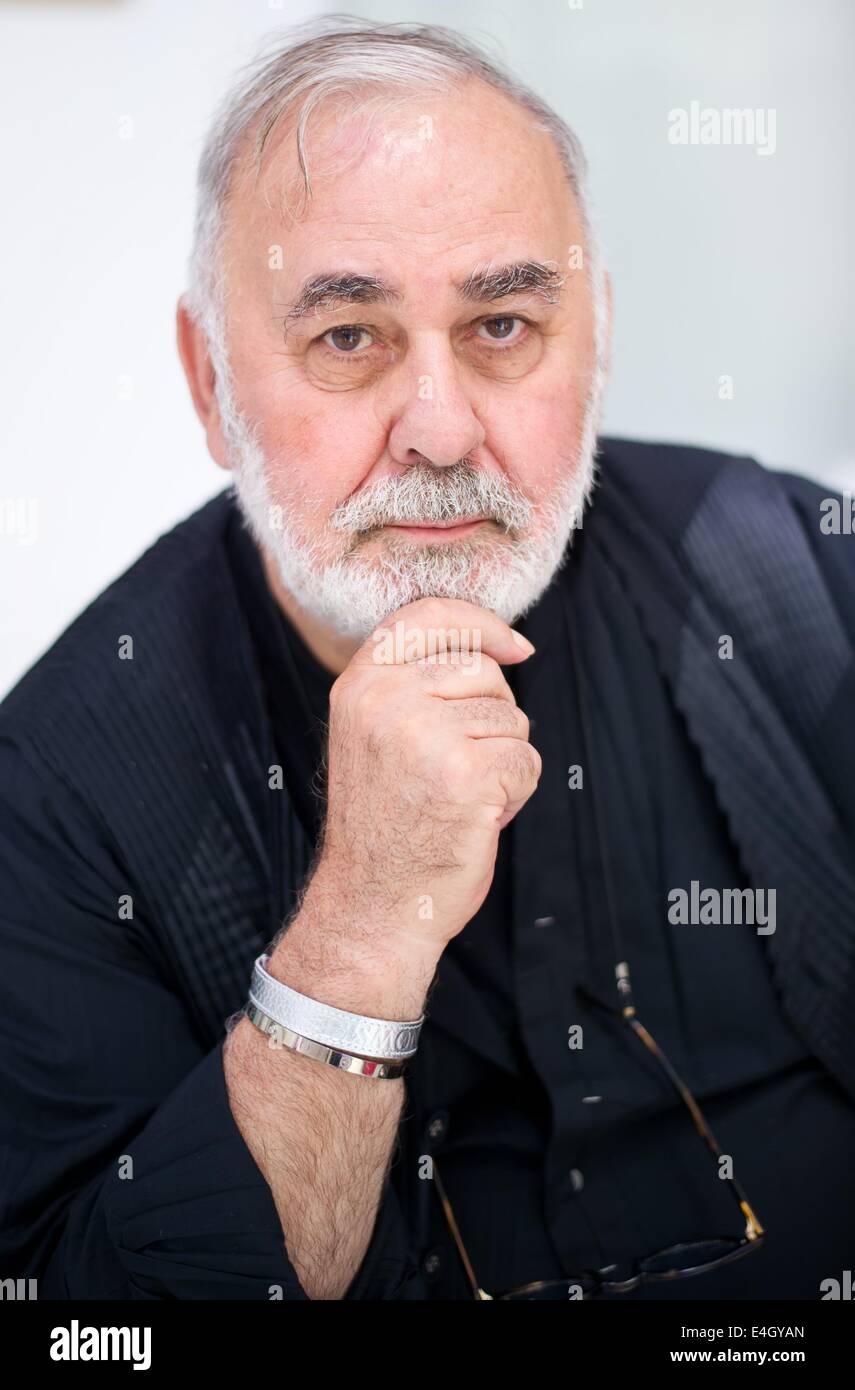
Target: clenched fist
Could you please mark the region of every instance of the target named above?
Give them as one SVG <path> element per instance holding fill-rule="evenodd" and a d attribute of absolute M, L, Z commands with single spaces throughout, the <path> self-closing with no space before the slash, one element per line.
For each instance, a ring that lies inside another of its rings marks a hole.
<path fill-rule="evenodd" d="M 373 955 L 391 947 L 434 950 L 437 955 L 477 912 L 488 892 L 494 871 L 499 834 L 535 790 L 541 771 L 541 757 L 528 741 L 529 724 L 502 673 L 501 665 L 524 661 L 534 648 L 496 615 L 461 600 L 426 598 L 400 609 L 355 654 L 331 689 L 327 767 L 327 809 L 320 852 L 309 891 L 340 894 L 347 902 L 347 921 Z M 456 634 L 469 634 L 468 648 L 454 640 Z"/>

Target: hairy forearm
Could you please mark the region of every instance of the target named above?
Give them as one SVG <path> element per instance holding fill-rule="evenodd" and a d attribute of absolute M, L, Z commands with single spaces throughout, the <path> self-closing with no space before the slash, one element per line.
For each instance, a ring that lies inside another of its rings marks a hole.
<path fill-rule="evenodd" d="M 362 1262 L 372 1234 L 384 1180 L 391 1159 L 405 1097 L 405 1080 L 381 1080 L 348 1074 L 282 1047 L 272 1047 L 248 1019 L 241 1019 L 226 1041 L 224 1064 L 231 1107 L 249 1149 L 271 1189 L 283 1229 L 288 1256 L 310 1298 L 335 1299 L 344 1297 Z M 421 1014 L 436 962 L 430 955 L 374 961 L 354 948 L 352 936 L 309 901 L 272 952 L 267 970 L 302 993 L 349 1011 L 391 1019 L 413 1019 Z"/>
<path fill-rule="evenodd" d="M 392 1153 L 404 1099 L 404 1080 L 379 1081 L 345 1074 L 286 1049 L 268 1049 L 263 1036 L 246 1020 L 240 1021 L 227 1043 L 225 1061 L 231 1107 L 248 1147 L 272 1191 L 285 1238 L 288 1256 L 306 1293 L 314 1299 L 342 1299 L 359 1268 L 370 1240 L 384 1179 Z"/>

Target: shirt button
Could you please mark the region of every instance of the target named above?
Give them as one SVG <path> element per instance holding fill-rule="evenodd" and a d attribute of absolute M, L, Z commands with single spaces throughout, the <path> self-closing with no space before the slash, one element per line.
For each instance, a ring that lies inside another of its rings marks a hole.
<path fill-rule="evenodd" d="M 570 1169 L 569 1178 L 571 1187 L 574 1193 L 582 1192 L 584 1186 L 584 1177 L 581 1171 L 576 1168 Z"/>
<path fill-rule="evenodd" d="M 545 916 L 534 919 L 534 926 L 540 928 L 550 926 L 554 924 L 555 920 L 555 916 Z"/>
<path fill-rule="evenodd" d="M 442 1255 L 440 1249 L 433 1249 L 426 1254 L 423 1260 L 423 1269 L 429 1280 L 433 1281 L 438 1277 L 442 1267 Z"/>
<path fill-rule="evenodd" d="M 434 1113 L 427 1125 L 426 1130 L 428 1138 L 435 1144 L 441 1143 L 445 1138 L 448 1132 L 449 1120 L 448 1112 L 443 1109 Z"/>

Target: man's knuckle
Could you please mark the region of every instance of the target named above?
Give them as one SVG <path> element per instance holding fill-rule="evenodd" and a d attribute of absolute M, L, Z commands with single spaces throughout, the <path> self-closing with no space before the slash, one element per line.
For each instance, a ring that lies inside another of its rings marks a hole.
<path fill-rule="evenodd" d="M 517 748 L 509 749 L 500 761 L 501 768 L 515 781 L 524 782 L 537 779 L 539 775 L 540 756 L 530 744 L 520 742 Z"/>

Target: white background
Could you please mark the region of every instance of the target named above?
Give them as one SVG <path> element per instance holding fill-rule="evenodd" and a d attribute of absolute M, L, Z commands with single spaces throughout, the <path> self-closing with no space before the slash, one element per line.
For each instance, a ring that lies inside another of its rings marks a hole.
<path fill-rule="evenodd" d="M 367 2 L 346 7 L 366 17 L 444 22 L 498 42 L 494 50 L 570 120 L 585 144 L 617 299 L 615 358 L 604 432 L 720 446 L 845 487 L 855 487 L 852 373 L 855 351 L 855 278 L 852 274 L 855 5 L 851 0 L 584 0 L 581 10 L 559 0 L 506 0 L 501 5 L 439 0 L 383 4 Z M 174 348 L 174 305 L 182 288 L 193 213 L 195 168 L 207 120 L 229 77 L 272 29 L 329 6 L 259 0 L 0 0 L 0 114 L 4 207 L 0 221 L 1 327 L 0 502 L 24 497 L 38 502 L 37 541 L 0 533 L 0 692 L 8 688 L 81 608 L 158 536 L 228 482 L 209 460 Z M 771 158 L 737 147 L 674 147 L 667 139 L 669 109 L 700 105 L 777 110 L 777 151 Z M 720 375 L 734 377 L 734 399 L 718 399 Z"/>

